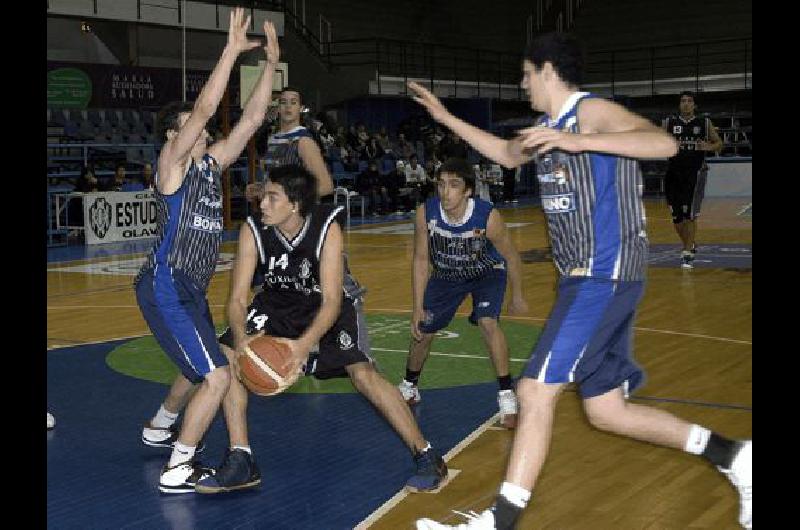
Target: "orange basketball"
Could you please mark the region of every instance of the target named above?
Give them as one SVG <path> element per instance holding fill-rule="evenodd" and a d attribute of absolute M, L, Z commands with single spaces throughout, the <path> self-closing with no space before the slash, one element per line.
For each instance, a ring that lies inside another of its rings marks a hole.
<path fill-rule="evenodd" d="M 299 378 L 299 370 L 295 369 L 292 374 L 287 372 L 291 361 L 291 351 L 287 344 L 276 341 L 272 336 L 263 335 L 252 340 L 245 346 L 244 353 L 239 359 L 239 369 L 242 382 L 254 394 L 265 396 L 275 395 L 289 388 Z"/>

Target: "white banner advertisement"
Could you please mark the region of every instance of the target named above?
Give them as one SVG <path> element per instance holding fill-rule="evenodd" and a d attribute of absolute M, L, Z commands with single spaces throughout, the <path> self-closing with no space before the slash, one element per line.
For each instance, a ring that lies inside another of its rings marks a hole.
<path fill-rule="evenodd" d="M 83 198 L 85 237 L 86 245 L 113 242 L 127 241 L 152 237 L 156 236 L 157 206 L 153 191 L 142 191 L 138 192 L 112 192 L 86 193 Z"/>

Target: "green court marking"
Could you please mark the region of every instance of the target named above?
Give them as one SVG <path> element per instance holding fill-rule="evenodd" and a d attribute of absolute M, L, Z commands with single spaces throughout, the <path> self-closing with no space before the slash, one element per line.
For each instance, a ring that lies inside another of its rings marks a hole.
<path fill-rule="evenodd" d="M 494 381 L 495 377 L 487 349 L 478 328 L 472 325 L 463 317 L 456 317 L 447 328 L 439 333 L 432 346 L 432 353 L 426 363 L 420 382 L 421 389 L 459 386 Z M 367 314 L 372 355 L 376 360 L 379 369 L 391 383 L 398 384 L 404 375 L 410 335 L 408 315 Z M 162 351 L 152 336 L 132 340 L 118 347 L 108 354 L 105 362 L 115 371 L 133 377 L 170 385 L 178 372 L 175 366 Z M 519 376 L 541 331 L 538 327 L 503 319 L 501 326 L 505 333 L 511 358 L 510 367 L 512 376 Z M 320 381 L 313 377 L 302 377 L 288 392 L 296 393 L 348 393 L 355 392 L 348 378 L 344 378 Z"/>

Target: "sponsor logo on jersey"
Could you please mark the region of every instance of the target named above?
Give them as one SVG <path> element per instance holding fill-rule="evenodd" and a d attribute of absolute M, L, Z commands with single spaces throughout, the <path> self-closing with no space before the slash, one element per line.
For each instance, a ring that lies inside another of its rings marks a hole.
<path fill-rule="evenodd" d="M 547 213 L 565 213 L 575 211 L 575 198 L 574 193 L 570 192 L 571 193 L 552 195 L 544 195 L 541 197 L 543 210 Z"/>
<path fill-rule="evenodd" d="M 343 330 L 339 333 L 338 340 L 341 350 L 348 350 L 352 348 L 354 344 L 351 337 L 346 331 Z"/>
<path fill-rule="evenodd" d="M 195 213 L 192 220 L 191 227 L 192 229 L 199 230 L 211 233 L 217 233 L 222 231 L 222 220 L 218 218 L 214 219 Z"/>
<path fill-rule="evenodd" d="M 94 234 L 99 238 L 103 239 L 111 226 L 112 212 L 112 205 L 102 197 L 98 197 L 89 208 L 90 226 Z"/>
<path fill-rule="evenodd" d="M 222 206 L 221 200 L 218 197 L 210 198 L 206 196 L 201 196 L 198 200 L 199 203 L 203 204 L 212 208 L 221 208 Z"/>
<path fill-rule="evenodd" d="M 701 128 L 700 126 L 696 126 L 694 127 L 693 128 L 693 134 L 700 134 L 701 130 Z"/>

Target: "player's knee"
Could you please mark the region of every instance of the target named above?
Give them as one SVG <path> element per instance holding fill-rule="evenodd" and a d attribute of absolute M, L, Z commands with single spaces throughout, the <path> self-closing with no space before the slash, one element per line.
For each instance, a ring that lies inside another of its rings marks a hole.
<path fill-rule="evenodd" d="M 490 317 L 483 317 L 478 320 L 478 325 L 482 332 L 487 334 L 491 334 L 496 333 L 499 329 L 499 327 L 497 319 Z"/>
<path fill-rule="evenodd" d="M 230 371 L 229 366 L 225 366 L 221 367 L 217 367 L 205 376 L 205 381 L 211 391 L 215 394 L 219 394 L 221 395 L 227 392 L 230 384 Z"/>
<path fill-rule="evenodd" d="M 560 389 L 564 385 L 552 385 L 540 382 L 534 379 L 527 377 L 522 377 L 517 384 L 516 393 L 519 405 L 522 410 L 533 410 L 544 406 L 548 407 L 553 405 L 559 393 Z"/>
<path fill-rule="evenodd" d="M 347 371 L 352 383 L 359 392 L 363 393 L 363 389 L 368 387 L 373 384 L 375 377 L 379 376 L 373 366 L 366 362 L 361 362 L 348 365 L 346 368 Z"/>
<path fill-rule="evenodd" d="M 624 407 L 614 406 L 607 406 L 607 404 L 601 406 L 585 403 L 584 408 L 587 419 L 592 426 L 597 429 L 603 431 L 609 431 L 613 432 L 617 431 L 621 421 L 623 421 L 625 412 Z"/>

